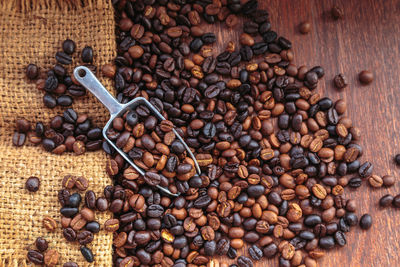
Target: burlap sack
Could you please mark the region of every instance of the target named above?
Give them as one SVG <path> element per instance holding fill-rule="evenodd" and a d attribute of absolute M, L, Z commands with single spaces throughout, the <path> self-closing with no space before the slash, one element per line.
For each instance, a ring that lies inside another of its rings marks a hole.
<path fill-rule="evenodd" d="M 43 92 L 38 91 L 34 83 L 28 81 L 25 75 L 25 67 L 30 63 L 34 63 L 41 67 L 42 75 L 55 64 L 54 54 L 61 49 L 62 40 L 70 38 L 76 42 L 78 52 L 86 45 L 93 46 L 95 54 L 95 64 L 98 68 L 103 64 L 111 62 L 116 52 L 114 29 L 114 16 L 111 1 L 103 0 L 57 0 L 0 0 L 0 266 L 31 266 L 26 260 L 27 249 L 34 248 L 34 240 L 41 235 L 49 241 L 49 247 L 57 250 L 60 254 L 59 266 L 68 261 L 75 261 L 81 266 L 89 266 L 81 255 L 78 244 L 67 243 L 63 236 L 60 228 L 54 233 L 47 232 L 42 225 L 42 218 L 49 215 L 60 222 L 59 206 L 57 199 L 57 192 L 61 187 L 61 181 L 64 174 L 69 173 L 83 175 L 90 180 L 90 188 L 101 196 L 103 188 L 111 182 L 104 170 L 106 157 L 104 152 L 90 152 L 80 156 L 69 154 L 58 156 L 45 152 L 42 148 L 29 145 L 18 148 L 12 146 L 11 135 L 14 131 L 16 118 L 24 117 L 33 122 L 41 121 L 48 124 L 51 117 L 62 112 L 61 107 L 52 110 L 45 107 L 42 102 Z M 95 263 L 90 266 L 112 266 L 112 234 L 101 231 L 90 245 L 95 256 Z M 102 126 L 108 118 L 108 113 L 93 96 L 89 95 L 75 100 L 73 107 L 78 113 L 86 113 L 92 118 L 95 125 Z M 40 191 L 31 194 L 23 187 L 28 176 L 38 176 L 41 180 Z M 97 220 L 102 224 L 111 214 L 96 213 Z M 107 88 L 112 88 L 111 82 L 106 79 L 101 79 Z M 75 53 L 74 67 L 79 59 L 79 53 Z"/>

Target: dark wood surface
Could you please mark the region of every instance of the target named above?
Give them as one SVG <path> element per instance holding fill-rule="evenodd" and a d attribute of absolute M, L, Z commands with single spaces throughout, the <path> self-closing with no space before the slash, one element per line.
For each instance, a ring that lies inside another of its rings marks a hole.
<path fill-rule="evenodd" d="M 295 1 L 291 0 L 271 1 L 259 0 L 261 7 L 269 10 L 273 29 L 293 42 L 294 63 L 298 65 L 314 66 L 321 65 L 325 70 L 325 76 L 320 82 L 317 90 L 322 95 L 335 99 L 343 98 L 347 103 L 348 108 L 347 115 L 353 120 L 353 124 L 361 129 L 363 133 L 360 143 L 365 149 L 361 161 L 369 160 L 374 163 L 374 172 L 379 175 L 392 174 L 397 178 L 399 171 L 393 161 L 393 156 L 400 151 L 400 135 L 399 131 L 400 104 L 400 0 L 343 0 L 337 1 L 327 0 L 321 1 L 317 0 Z M 400 238 L 400 230 L 399 225 L 400 211 L 392 208 L 382 209 L 377 205 L 380 197 L 388 193 L 395 194 L 400 193 L 400 185 L 398 181 L 392 188 L 371 189 L 366 183 L 356 191 L 347 188 L 345 192 L 346 198 L 356 199 L 358 206 L 357 214 L 370 213 L 373 217 L 373 227 L 367 232 L 355 226 L 347 236 L 347 246 L 329 251 L 324 258 L 318 261 L 319 266 L 400 266 L 399 242 Z M 240 25 L 231 31 L 219 25 L 208 26 L 209 30 L 217 33 L 221 51 L 229 40 L 237 41 L 242 30 Z M 375 75 L 374 83 L 362 87 L 356 76 L 363 69 L 370 69 Z M 333 77 L 340 72 L 345 73 L 350 85 L 345 89 L 340 91 L 335 89 L 332 82 Z M 330 16 L 330 8 L 336 4 L 341 7 L 345 13 L 343 19 L 336 21 Z M 299 34 L 298 25 L 303 21 L 311 21 L 312 31 L 306 35 Z M 265 260 L 254 266 L 278 266 L 277 259 Z M 234 263 L 224 258 L 220 262 Z"/>

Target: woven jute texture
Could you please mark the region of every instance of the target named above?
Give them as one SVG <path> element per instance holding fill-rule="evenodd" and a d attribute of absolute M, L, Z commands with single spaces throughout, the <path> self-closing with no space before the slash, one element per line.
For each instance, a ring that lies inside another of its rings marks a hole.
<path fill-rule="evenodd" d="M 93 251 L 96 261 L 92 264 L 88 264 L 81 255 L 78 244 L 68 242 L 63 238 L 60 224 L 56 232 L 50 233 L 42 225 L 43 217 L 50 216 L 60 223 L 60 206 L 57 200 L 57 192 L 61 187 L 61 181 L 64 175 L 68 173 L 85 176 L 90 182 L 89 189 L 94 190 L 97 196 L 101 196 L 104 187 L 112 182 L 105 172 L 106 155 L 102 152 L 91 152 L 78 156 L 69 153 L 59 156 L 45 152 L 42 148 L 27 144 L 18 148 L 12 146 L 11 136 L 15 128 L 16 118 L 24 117 L 33 122 L 40 121 L 48 125 L 52 117 L 63 112 L 62 108 L 48 109 L 42 103 L 43 92 L 37 90 L 35 84 L 25 78 L 25 67 L 30 63 L 36 63 L 40 68 L 42 77 L 55 63 L 54 54 L 61 49 L 62 41 L 68 38 L 73 39 L 77 45 L 77 51 L 74 55 L 75 60 L 69 68 L 70 75 L 73 67 L 79 64 L 80 52 L 85 45 L 93 46 L 95 57 L 94 63 L 99 69 L 101 65 L 112 62 L 116 52 L 114 15 L 111 1 L 103 0 L 57 0 L 0 0 L 0 266 L 32 266 L 26 259 L 27 250 L 34 247 L 34 240 L 41 235 L 49 241 L 49 248 L 56 249 L 60 255 L 59 266 L 68 261 L 74 261 L 81 266 L 112 266 L 112 235 L 103 231 L 95 235 L 94 241 L 88 245 Z M 108 118 L 108 113 L 93 96 L 87 95 L 74 101 L 73 107 L 79 114 L 87 113 L 95 125 L 102 126 Z M 26 179 L 30 176 L 38 176 L 42 182 L 37 193 L 30 193 L 24 188 Z M 96 213 L 96 218 L 101 225 L 112 215 Z M 107 88 L 112 88 L 112 82 L 99 76 Z"/>

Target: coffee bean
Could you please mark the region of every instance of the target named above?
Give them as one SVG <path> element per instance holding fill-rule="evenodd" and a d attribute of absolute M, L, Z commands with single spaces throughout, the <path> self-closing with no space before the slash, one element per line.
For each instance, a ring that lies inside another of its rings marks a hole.
<path fill-rule="evenodd" d="M 77 263 L 73 262 L 66 262 L 68 263 L 64 263 L 63 266 L 64 267 L 79 267 Z"/>
<path fill-rule="evenodd" d="M 373 81 L 374 77 L 374 76 L 371 71 L 367 70 L 364 70 L 359 73 L 359 79 L 362 84 L 369 84 Z"/>
<path fill-rule="evenodd" d="M 394 185 L 396 181 L 394 177 L 395 176 L 390 175 L 386 175 L 382 177 L 383 181 L 383 185 L 387 187 L 390 187 Z"/>
<path fill-rule="evenodd" d="M 26 135 L 23 133 L 16 132 L 13 134 L 12 141 L 13 145 L 16 146 L 21 146 L 25 143 Z"/>
<path fill-rule="evenodd" d="M 91 262 L 90 263 L 94 261 L 94 257 L 92 252 L 91 249 L 88 248 L 84 246 L 83 245 L 80 249 L 81 253 L 87 262 Z"/>
<path fill-rule="evenodd" d="M 78 190 L 83 191 L 84 191 L 88 188 L 89 184 L 88 180 L 84 177 L 82 176 L 80 176 L 76 178 L 75 182 L 75 186 L 76 186 Z"/>
<path fill-rule="evenodd" d="M 379 176 L 377 175 L 373 175 L 368 178 L 368 181 L 370 185 L 371 186 L 375 188 L 377 188 L 382 187 L 383 183 L 383 179 Z"/>
<path fill-rule="evenodd" d="M 372 218 L 369 214 L 365 214 L 361 216 L 360 221 L 359 223 L 361 228 L 366 230 L 370 228 L 372 225 Z"/>
<path fill-rule="evenodd" d="M 86 46 L 82 51 L 81 54 L 81 58 L 84 63 L 91 63 L 93 60 L 93 50 L 90 46 Z"/>
<path fill-rule="evenodd" d="M 399 208 L 400 206 L 400 195 L 396 195 L 393 199 L 392 204 L 394 207 Z"/>
<path fill-rule="evenodd" d="M 68 65 L 72 63 L 72 57 L 68 54 L 64 52 L 57 52 L 55 56 L 56 60 L 61 64 Z"/>
<path fill-rule="evenodd" d="M 347 79 L 344 75 L 344 74 L 341 73 L 335 76 L 333 82 L 334 80 L 334 83 L 335 87 L 339 89 L 343 89 L 343 88 L 347 87 L 348 84 Z"/>
<path fill-rule="evenodd" d="M 78 242 L 82 245 L 86 245 L 92 242 L 94 237 L 92 232 L 88 231 L 83 231 L 79 233 L 78 233 L 76 237 Z"/>
<path fill-rule="evenodd" d="M 56 230 L 57 226 L 57 222 L 53 219 L 50 217 L 44 217 L 42 221 L 43 226 L 44 226 L 47 230 L 52 232 Z"/>
<path fill-rule="evenodd" d="M 388 194 L 380 198 L 379 203 L 380 206 L 382 207 L 386 207 L 390 206 L 393 201 L 394 197 L 392 195 Z"/>
<path fill-rule="evenodd" d="M 397 154 L 394 159 L 395 159 L 395 163 L 398 165 L 400 165 L 400 154 Z"/>
<path fill-rule="evenodd" d="M 31 176 L 33 177 L 30 177 L 26 180 L 25 187 L 28 191 L 33 192 L 39 191 L 40 181 L 38 177 Z"/>
<path fill-rule="evenodd" d="M 70 228 L 67 228 L 63 229 L 63 235 L 66 240 L 70 242 L 74 242 L 76 239 L 77 235 L 74 229 Z"/>
<path fill-rule="evenodd" d="M 33 263 L 37 265 L 43 265 L 44 263 L 44 255 L 41 253 L 35 250 L 29 250 L 27 256 L 28 260 Z"/>
<path fill-rule="evenodd" d="M 44 238 L 40 237 L 38 237 L 35 242 L 35 245 L 40 252 L 42 252 L 46 251 L 48 247 L 48 243 Z"/>
<path fill-rule="evenodd" d="M 311 28 L 311 23 L 307 21 L 304 22 L 303 22 L 299 25 L 299 29 L 300 33 L 304 34 L 308 34 L 306 33 L 310 32 Z"/>
<path fill-rule="evenodd" d="M 75 42 L 69 39 L 67 39 L 63 42 L 62 47 L 64 52 L 69 55 L 73 54 L 75 50 L 76 46 Z"/>
<path fill-rule="evenodd" d="M 98 233 L 100 230 L 100 224 L 98 222 L 94 221 L 90 222 L 88 222 L 85 227 L 85 229 L 86 229 L 91 232 L 94 233 Z"/>
<path fill-rule="evenodd" d="M 253 260 L 260 260 L 262 258 L 263 254 L 262 250 L 256 245 L 250 246 L 248 250 L 249 254 Z"/>
<path fill-rule="evenodd" d="M 27 78 L 32 80 L 35 79 L 39 76 L 39 68 L 34 64 L 29 64 L 26 68 L 26 76 L 29 77 Z"/>
<path fill-rule="evenodd" d="M 253 266 L 253 262 L 247 257 L 243 256 L 239 256 L 238 260 L 237 261 L 238 266 L 241 267 L 251 267 Z"/>
<path fill-rule="evenodd" d="M 81 202 L 81 195 L 78 193 L 74 193 L 70 195 L 66 204 L 70 207 L 77 208 L 78 208 Z"/>
<path fill-rule="evenodd" d="M 335 243 L 335 241 L 333 237 L 331 236 L 328 236 L 320 238 L 319 242 L 319 246 L 324 249 L 330 249 L 334 247 Z"/>

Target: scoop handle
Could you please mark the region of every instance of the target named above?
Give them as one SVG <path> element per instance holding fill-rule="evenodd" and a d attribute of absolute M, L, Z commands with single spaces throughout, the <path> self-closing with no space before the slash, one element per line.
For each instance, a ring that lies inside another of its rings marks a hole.
<path fill-rule="evenodd" d="M 77 81 L 94 95 L 109 111 L 111 116 L 118 113 L 123 107 L 109 92 L 101 83 L 96 77 L 87 67 L 83 66 L 79 66 L 74 69 L 74 76 Z"/>

